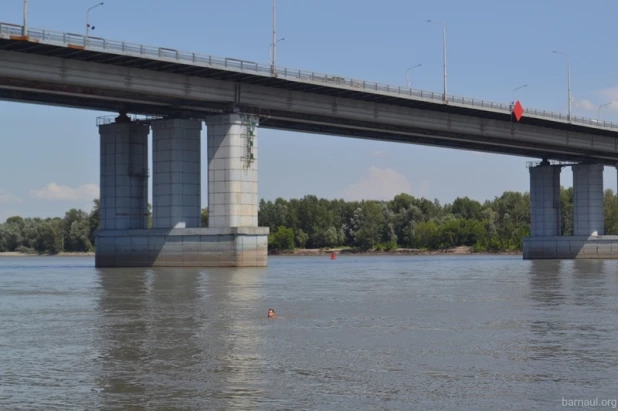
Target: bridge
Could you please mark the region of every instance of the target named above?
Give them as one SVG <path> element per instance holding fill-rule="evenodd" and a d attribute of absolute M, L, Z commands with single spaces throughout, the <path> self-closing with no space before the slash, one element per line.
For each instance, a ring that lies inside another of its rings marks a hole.
<path fill-rule="evenodd" d="M 116 118 L 98 118 L 101 147 L 101 229 L 97 235 L 96 266 L 213 266 L 266 265 L 267 228 L 257 227 L 257 128 L 268 128 L 516 155 L 544 159 L 530 166 L 532 236 L 524 240 L 524 258 L 612 258 L 618 255 L 618 237 L 604 236 L 603 201 L 603 167 L 618 165 L 618 124 L 527 108 L 518 122 L 510 105 L 300 70 L 273 66 L 232 58 L 220 58 L 183 51 L 32 28 L 24 34 L 22 26 L 0 22 L 0 99 L 120 113 Z M 571 166 L 574 174 L 574 236 L 560 236 L 560 172 L 565 166 Z M 207 125 L 209 228 L 200 228 L 200 151 L 202 122 Z M 153 229 L 147 229 L 148 169 L 148 133 L 153 130 Z"/>

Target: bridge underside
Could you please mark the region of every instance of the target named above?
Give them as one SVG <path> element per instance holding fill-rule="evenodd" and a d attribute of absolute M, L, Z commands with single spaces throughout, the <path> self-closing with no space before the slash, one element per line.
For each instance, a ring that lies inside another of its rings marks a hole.
<path fill-rule="evenodd" d="M 229 112 L 230 110 L 257 115 L 262 119 L 260 128 L 347 137 L 399 143 L 404 143 L 518 156 L 530 158 L 546 158 L 556 160 L 577 162 L 596 161 L 612 165 L 618 163 L 618 156 L 601 154 L 594 150 L 581 149 L 574 151 L 569 151 L 557 144 L 536 143 L 515 140 L 504 142 L 480 135 L 392 125 L 387 125 L 381 122 L 343 119 L 331 116 L 304 114 L 289 111 L 265 109 L 227 102 L 199 102 L 198 106 L 194 100 L 183 100 L 157 99 L 147 95 L 99 90 L 90 90 L 86 93 L 82 88 L 56 87 L 47 83 L 45 92 L 41 92 L 41 86 L 27 82 L 18 86 L 15 81 L 10 81 L 11 86 L 5 86 L 8 82 L 0 78 L 0 100 L 74 108 L 88 109 L 113 113 L 122 112 L 141 115 L 203 119 L 212 114 Z"/>

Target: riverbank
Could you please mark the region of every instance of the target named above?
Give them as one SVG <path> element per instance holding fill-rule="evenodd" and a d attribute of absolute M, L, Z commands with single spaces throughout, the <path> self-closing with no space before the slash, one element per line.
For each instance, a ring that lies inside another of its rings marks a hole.
<path fill-rule="evenodd" d="M 521 255 L 521 251 L 483 252 L 474 252 L 472 247 L 454 247 L 454 248 L 435 250 L 410 249 L 402 248 L 392 251 L 362 251 L 357 249 L 349 248 L 317 249 L 298 249 L 291 251 L 270 251 L 269 256 L 330 256 L 333 252 L 337 255 L 365 255 L 369 256 L 392 255 L 417 255 L 421 256 L 440 255 Z M 0 252 L 0 257 L 23 257 L 46 256 L 69 257 L 84 257 L 86 256 L 93 257 L 95 252 L 63 252 L 56 254 L 35 254 L 16 252 Z"/>
<path fill-rule="evenodd" d="M 63 252 L 56 254 L 51 254 L 47 253 L 41 254 L 35 253 L 9 252 L 0 252 L 0 257 L 30 257 L 45 256 L 68 257 L 83 257 L 90 256 L 94 257 L 94 252 Z"/>
<path fill-rule="evenodd" d="M 507 251 L 493 252 L 489 251 L 481 252 L 474 252 L 472 247 L 461 246 L 447 249 L 435 250 L 411 249 L 401 248 L 391 251 L 362 251 L 357 249 L 349 248 L 315 249 L 296 249 L 292 251 L 271 251 L 268 255 L 295 256 L 328 256 L 334 253 L 337 255 L 365 255 L 369 256 L 390 255 L 417 255 L 421 256 L 440 255 L 522 255 L 522 251 Z"/>

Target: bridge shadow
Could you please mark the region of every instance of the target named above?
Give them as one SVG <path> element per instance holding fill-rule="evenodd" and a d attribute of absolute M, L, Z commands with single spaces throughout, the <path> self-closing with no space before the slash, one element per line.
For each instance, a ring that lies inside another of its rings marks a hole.
<path fill-rule="evenodd" d="M 266 319 L 257 317 L 257 310 L 248 308 L 257 304 L 262 296 L 256 284 L 264 273 L 264 269 L 219 269 L 199 270 L 187 268 L 161 268 L 133 269 L 99 269 L 100 296 L 98 302 L 100 317 L 95 329 L 99 364 L 97 381 L 102 408 L 171 409 L 182 403 L 182 408 L 200 409 L 239 408 L 255 408 L 262 393 L 260 373 L 261 367 L 261 332 L 259 324 Z"/>
<path fill-rule="evenodd" d="M 565 384 L 579 385 L 579 381 L 597 381 L 602 382 L 611 379 L 610 369 L 606 359 L 607 349 L 611 350 L 614 342 L 611 330 L 615 328 L 615 317 L 608 312 L 607 302 L 611 299 L 610 290 L 611 275 L 616 279 L 616 262 L 608 260 L 532 260 L 529 266 L 529 298 L 532 303 L 525 322 L 529 333 L 524 350 L 528 353 L 526 361 L 534 372 L 531 376 L 532 385 L 529 396 L 538 396 L 538 400 L 545 401 L 549 398 L 562 398 L 574 393 L 565 392 L 562 388 Z"/>

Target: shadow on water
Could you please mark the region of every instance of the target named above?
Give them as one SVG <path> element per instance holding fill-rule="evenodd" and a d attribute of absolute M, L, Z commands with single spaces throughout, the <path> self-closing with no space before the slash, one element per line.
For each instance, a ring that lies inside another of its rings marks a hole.
<path fill-rule="evenodd" d="M 608 366 L 607 360 L 615 364 L 616 354 L 614 346 L 615 330 L 614 320 L 607 317 L 603 301 L 611 296 L 607 274 L 611 267 L 615 267 L 615 262 L 600 260 L 533 260 L 529 266 L 529 297 L 535 303 L 531 307 L 527 322 L 530 336 L 527 340 L 530 366 L 535 370 L 536 381 L 542 383 L 531 391 L 531 396 L 537 395 L 537 400 L 568 398 L 588 398 L 603 381 L 612 377 L 606 373 Z M 561 389 L 551 383 L 561 383 Z M 563 388 L 571 386 L 571 390 Z"/>
<path fill-rule="evenodd" d="M 263 273 L 261 269 L 210 269 L 151 268 L 147 269 L 97 269 L 100 288 L 98 333 L 99 369 L 97 381 L 104 408 L 141 406 L 145 409 L 150 407 L 204 409 L 213 407 L 238 408 L 255 407 L 263 392 L 260 383 L 260 321 L 246 310 L 261 298 L 260 289 L 256 285 Z"/>
<path fill-rule="evenodd" d="M 530 298 L 540 306 L 547 307 L 557 307 L 565 302 L 566 297 L 562 289 L 561 269 L 563 269 L 565 261 L 559 260 L 532 260 L 529 265 L 530 269 L 529 275 L 530 287 Z"/>

